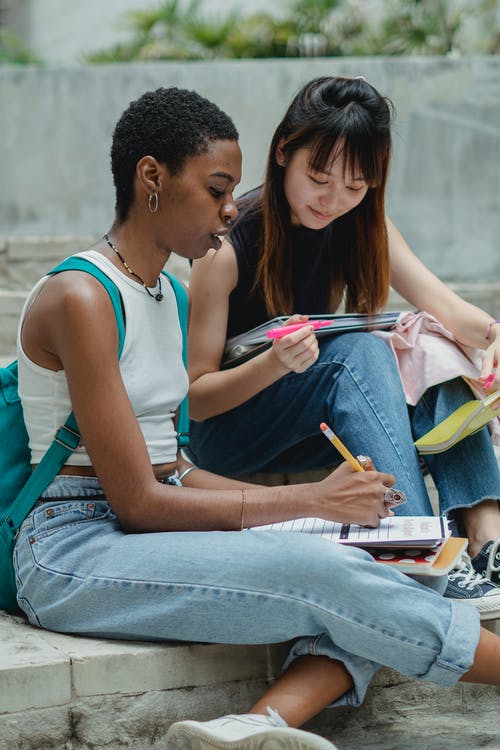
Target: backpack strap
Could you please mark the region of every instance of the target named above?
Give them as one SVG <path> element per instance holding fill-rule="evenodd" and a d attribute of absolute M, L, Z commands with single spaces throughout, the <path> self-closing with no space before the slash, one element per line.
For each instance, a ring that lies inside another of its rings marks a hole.
<path fill-rule="evenodd" d="M 69 457 L 80 443 L 80 435 L 74 415 L 72 411 L 64 425 L 59 428 L 51 445 L 24 485 L 5 520 L 13 531 L 19 528 L 38 498 L 58 473 Z M 125 334 L 125 321 L 120 292 L 112 280 L 89 260 L 80 257 L 70 256 L 47 274 L 51 275 L 68 270 L 78 270 L 86 272 L 98 279 L 103 285 L 111 300 L 115 314 L 119 339 L 118 354 L 120 358 L 123 347 Z M 188 299 L 186 291 L 181 282 L 168 272 L 162 272 L 168 277 L 175 294 L 183 340 L 182 354 L 184 363 L 187 368 L 187 337 Z M 179 408 L 177 429 L 179 448 L 189 444 L 189 431 L 188 400 L 186 396 Z"/>
<path fill-rule="evenodd" d="M 163 273 L 169 280 L 173 288 L 175 295 L 177 304 L 179 321 L 182 333 L 183 344 L 182 349 L 182 355 L 185 368 L 187 369 L 187 343 L 188 309 L 189 309 L 188 296 L 185 287 L 177 278 L 168 272 L 164 271 Z M 179 449 L 186 446 L 190 443 L 189 420 L 188 397 L 187 394 L 179 406 L 177 426 L 177 440 Z"/>
<path fill-rule="evenodd" d="M 115 313 L 119 337 L 119 357 L 122 350 L 125 331 L 124 314 L 120 292 L 112 280 L 88 259 L 72 256 L 65 260 L 49 273 L 54 274 L 66 270 L 80 270 L 88 272 L 99 280 L 106 289 L 111 299 Z M 187 334 L 189 302 L 186 290 L 183 284 L 171 273 L 163 271 L 162 274 L 167 277 L 174 291 L 182 335 L 182 356 L 184 364 L 187 370 Z M 177 426 L 177 442 L 179 448 L 189 445 L 189 422 L 188 399 L 187 394 L 179 408 Z"/>
<path fill-rule="evenodd" d="M 80 442 L 80 435 L 73 411 L 69 416 L 64 425 L 59 428 L 52 443 L 38 465 L 33 471 L 17 497 L 15 502 L 5 520 L 12 530 L 18 529 L 30 511 L 39 496 L 58 473 L 68 458 L 78 446 Z M 96 277 L 103 285 L 111 298 L 117 322 L 119 342 L 118 353 L 120 357 L 123 346 L 125 330 L 121 298 L 117 287 L 104 273 L 87 259 L 70 257 L 48 273 L 52 275 L 67 270 L 82 270 Z"/>

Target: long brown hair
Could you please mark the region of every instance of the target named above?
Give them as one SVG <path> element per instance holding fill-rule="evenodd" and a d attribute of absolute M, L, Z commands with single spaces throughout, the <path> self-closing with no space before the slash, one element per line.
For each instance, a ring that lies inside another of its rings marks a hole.
<path fill-rule="evenodd" d="M 301 147 L 310 148 L 309 167 L 316 171 L 324 171 L 334 155 L 343 155 L 345 173 L 361 174 L 370 187 L 359 205 L 335 221 L 335 243 L 331 254 L 329 311 L 335 311 L 344 297 L 346 311 L 372 314 L 385 306 L 389 291 L 390 273 L 384 203 L 391 149 L 390 125 L 393 105 L 362 78 L 321 77 L 311 81 L 298 92 L 274 134 L 269 151 L 265 180 L 260 201 L 263 217 L 263 226 L 259 258 L 254 288 L 260 287 L 270 316 L 293 313 L 293 301 L 291 272 L 290 209 L 284 193 L 284 169 L 275 160 L 279 145 L 287 158 Z"/>

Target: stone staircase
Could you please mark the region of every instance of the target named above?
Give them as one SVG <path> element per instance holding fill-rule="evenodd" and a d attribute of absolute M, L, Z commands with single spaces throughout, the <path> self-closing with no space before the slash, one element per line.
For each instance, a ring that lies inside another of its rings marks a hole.
<path fill-rule="evenodd" d="M 183 718 L 206 720 L 226 713 L 245 712 L 278 674 L 287 650 L 286 644 L 254 646 L 130 642 L 68 636 L 31 627 L 22 614 L 14 615 L 0 612 L 0 750 L 168 750 L 164 738 L 170 723 Z M 362 708 L 325 710 L 305 727 L 331 740 L 343 750 L 500 750 L 500 688 L 461 684 L 451 690 L 408 678 L 384 667 L 375 677 Z M 253 481 L 271 484 L 286 484 L 321 479 L 322 471 L 292 475 L 253 475 Z M 430 478 L 425 477 L 432 503 L 436 504 L 437 494 Z M 500 635 L 500 620 L 482 623 L 488 629 Z"/>
<path fill-rule="evenodd" d="M 245 712 L 278 673 L 286 650 L 286 644 L 267 646 L 224 646 L 218 645 L 126 642 L 68 636 L 32 628 L 23 617 L 0 613 L 0 747 L 4 750 L 168 750 L 164 737 L 170 723 L 183 718 L 209 719 L 226 713 Z M 335 742 L 340 750 L 479 750 L 500 748 L 500 689 L 461 683 L 454 688 L 444 688 L 405 677 L 384 667 L 375 677 L 362 707 L 325 710 L 306 727 Z"/>
<path fill-rule="evenodd" d="M 68 636 L 32 628 L 22 616 L 0 612 L 0 750 L 167 750 L 164 737 L 170 723 L 181 718 L 207 719 L 230 712 L 245 712 L 278 673 L 286 650 L 285 644 L 254 646 L 126 642 Z M 410 679 L 385 668 L 378 673 L 361 709 L 324 710 L 307 728 L 333 740 L 340 750 L 500 750 L 500 689 L 461 684 L 451 690 Z M 28 289 L 46 271 L 67 255 L 89 246 L 94 237 L 0 239 L 0 361 L 5 362 L 14 356 L 16 323 Z M 456 290 L 500 319 L 500 283 L 464 285 Z M 173 257 L 167 266 L 181 279 L 189 280 L 189 264 Z M 255 481 L 283 484 L 301 480 L 300 475 L 284 476 L 253 477 Z M 392 294 L 390 309 L 407 309 L 407 305 Z M 500 621 L 492 621 L 487 627 L 500 633 Z"/>

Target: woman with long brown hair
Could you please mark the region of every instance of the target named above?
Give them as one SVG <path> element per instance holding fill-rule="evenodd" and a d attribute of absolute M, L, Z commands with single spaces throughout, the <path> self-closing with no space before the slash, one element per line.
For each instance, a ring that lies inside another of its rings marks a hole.
<path fill-rule="evenodd" d="M 428 389 L 415 406 L 408 410 L 395 358 L 386 343 L 370 333 L 351 333 L 319 340 L 308 325 L 274 342 L 272 347 L 232 369 L 220 368 L 226 340 L 277 315 L 290 315 L 292 322 L 308 320 L 305 314 L 335 313 L 343 302 L 346 311 L 371 314 L 384 309 L 391 286 L 414 307 L 432 314 L 462 345 L 484 350 L 482 378 L 489 377 L 491 391 L 500 386 L 500 377 L 495 375 L 500 355 L 500 324 L 485 312 L 458 297 L 417 259 L 385 212 L 384 199 L 391 152 L 392 104 L 364 79 L 325 77 L 312 80 L 295 95 L 271 142 L 264 185 L 239 199 L 239 217 L 220 250 L 194 262 L 191 276 L 190 373 L 191 442 L 190 458 L 204 468 L 239 476 L 261 471 L 296 472 L 333 465 L 334 453 L 319 431 L 320 422 L 327 421 L 353 451 L 372 456 L 376 467 L 393 474 L 409 501 L 395 512 L 413 515 L 433 513 L 413 442 L 472 396 L 468 387 L 460 377 Z M 460 533 L 469 537 L 469 555 L 450 576 L 446 596 L 474 601 L 485 619 L 499 616 L 500 475 L 490 436 L 486 428 L 442 454 L 425 458 L 439 492 L 440 510 L 454 520 Z"/>

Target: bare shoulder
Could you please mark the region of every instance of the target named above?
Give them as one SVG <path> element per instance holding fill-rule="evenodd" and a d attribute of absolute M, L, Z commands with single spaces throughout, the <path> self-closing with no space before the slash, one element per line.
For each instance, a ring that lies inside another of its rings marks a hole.
<path fill-rule="evenodd" d="M 100 339 L 117 338 L 116 322 L 111 300 L 103 285 L 95 278 L 84 272 L 75 270 L 62 272 L 48 279 L 27 313 L 23 326 L 22 337 L 23 348 L 28 356 L 39 365 L 53 369 L 60 369 L 69 342 L 76 341 L 83 347 L 90 337 L 95 343 Z"/>
<path fill-rule="evenodd" d="M 72 270 L 56 274 L 47 281 L 30 310 L 34 316 L 47 316 L 56 326 L 60 321 L 60 315 L 69 323 L 73 320 L 77 323 L 98 319 L 103 313 L 106 318 L 106 312 L 112 311 L 112 305 L 108 294 L 102 283 L 92 276 L 84 271 Z"/>

